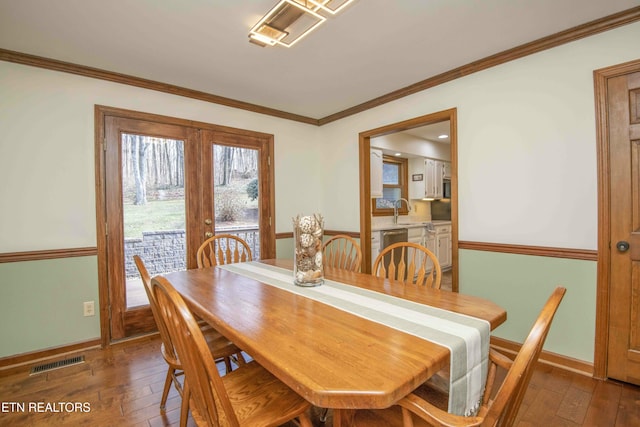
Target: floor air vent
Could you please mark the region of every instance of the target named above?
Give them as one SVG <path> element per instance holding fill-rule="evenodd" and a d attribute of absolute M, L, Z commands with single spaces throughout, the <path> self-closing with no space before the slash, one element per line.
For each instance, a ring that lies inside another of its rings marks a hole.
<path fill-rule="evenodd" d="M 84 363 L 84 356 L 77 356 L 62 360 L 41 365 L 36 366 L 31 369 L 30 375 L 37 374 L 57 369 L 74 365 Z"/>

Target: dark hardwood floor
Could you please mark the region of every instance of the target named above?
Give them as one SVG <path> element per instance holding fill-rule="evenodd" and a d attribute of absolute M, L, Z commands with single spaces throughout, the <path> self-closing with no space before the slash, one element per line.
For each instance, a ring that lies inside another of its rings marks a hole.
<path fill-rule="evenodd" d="M 0 373 L 0 426 L 143 426 L 178 426 L 180 398 L 175 390 L 171 390 L 165 414 L 160 414 L 159 403 L 166 371 L 166 366 L 159 352 L 160 343 L 158 337 L 147 337 L 137 340 L 116 344 L 105 350 L 84 351 L 85 363 L 29 376 L 31 365 Z M 538 426 L 640 426 L 640 387 L 610 381 L 604 382 L 545 365 L 538 365 L 518 416 L 517 427 Z M 314 424 L 322 426 L 315 416 Z"/>

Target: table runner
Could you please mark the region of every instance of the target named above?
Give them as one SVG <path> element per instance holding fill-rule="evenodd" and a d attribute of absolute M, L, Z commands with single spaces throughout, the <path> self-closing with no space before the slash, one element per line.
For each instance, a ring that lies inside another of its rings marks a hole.
<path fill-rule="evenodd" d="M 326 279 L 321 287 L 302 287 L 293 285 L 293 271 L 253 261 L 251 262 L 222 265 L 218 267 L 329 305 L 352 314 L 444 346 L 450 350 L 450 378 L 449 413 L 468 416 L 475 415 L 479 407 L 487 373 L 490 329 L 490 323 L 484 320 L 373 291 Z"/>

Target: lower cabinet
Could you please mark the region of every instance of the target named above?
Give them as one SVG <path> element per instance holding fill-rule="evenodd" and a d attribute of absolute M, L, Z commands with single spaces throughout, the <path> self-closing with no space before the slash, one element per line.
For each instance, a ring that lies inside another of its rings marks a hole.
<path fill-rule="evenodd" d="M 442 225 L 435 225 L 435 240 L 436 250 L 435 252 L 442 270 L 451 266 L 452 264 L 451 231 L 451 224 L 444 224 Z"/>
<path fill-rule="evenodd" d="M 381 233 L 378 231 L 373 231 L 371 234 L 372 237 L 371 242 L 371 264 L 372 268 L 375 261 L 380 251 L 381 239 Z"/>
<path fill-rule="evenodd" d="M 424 246 L 437 257 L 437 249 L 436 236 L 434 232 L 431 232 L 427 230 L 425 232 Z M 432 261 L 430 259 L 427 264 L 428 269 L 429 271 L 432 269 L 433 265 Z"/>
<path fill-rule="evenodd" d="M 438 225 L 434 224 L 434 230 L 430 231 L 425 227 L 408 227 L 408 241 L 414 243 L 424 246 L 436 256 L 442 269 L 450 268 L 452 264 L 451 233 L 451 224 L 442 224 Z M 371 260 L 372 266 L 381 249 L 381 232 L 377 231 L 372 231 L 371 236 Z M 432 263 L 428 262 L 427 266 L 430 271 Z M 419 262 L 422 260 L 415 260 Z"/>
<path fill-rule="evenodd" d="M 424 244 L 424 227 L 416 227 L 408 229 L 408 242 L 417 244 L 423 246 Z M 418 264 L 422 263 L 422 256 L 423 256 L 422 252 L 418 252 L 416 256 L 416 263 Z"/>

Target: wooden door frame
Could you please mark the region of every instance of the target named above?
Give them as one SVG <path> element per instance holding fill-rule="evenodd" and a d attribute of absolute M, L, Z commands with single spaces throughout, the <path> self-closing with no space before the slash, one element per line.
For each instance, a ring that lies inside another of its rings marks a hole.
<path fill-rule="evenodd" d="M 267 177 L 266 183 L 261 183 L 262 196 L 269 199 L 268 206 L 262 207 L 261 214 L 268 214 L 271 219 L 266 232 L 262 233 L 261 250 L 265 257 L 275 257 L 276 249 L 275 230 L 273 218 L 275 218 L 275 181 L 273 164 L 274 142 L 274 136 L 270 134 L 166 116 L 100 105 L 94 105 L 94 144 L 95 178 L 96 222 L 97 259 L 101 345 L 106 348 L 111 342 L 110 324 L 109 289 L 108 277 L 106 225 L 107 215 L 106 192 L 106 161 L 104 148 L 106 132 L 105 125 L 106 116 L 181 126 L 197 129 L 204 129 L 262 139 L 265 145 L 269 158 L 268 162 L 270 166 L 261 176 Z M 201 225 L 202 231 L 199 236 L 204 233 L 204 225 Z"/>
<path fill-rule="evenodd" d="M 371 242 L 371 214 L 370 161 L 370 139 L 373 138 L 403 131 L 418 127 L 449 120 L 450 124 L 451 183 L 451 219 L 452 239 L 451 243 L 452 253 L 452 290 L 458 292 L 458 275 L 459 271 L 458 260 L 458 210 L 457 153 L 457 108 L 447 110 L 425 115 L 361 132 L 359 136 L 360 193 L 360 230 L 361 242 Z M 371 244 L 362 244 L 363 259 L 362 264 L 362 272 L 371 272 Z"/>
<path fill-rule="evenodd" d="M 609 287 L 611 274 L 610 217 L 610 174 L 609 141 L 608 108 L 607 100 L 608 96 L 607 87 L 609 79 L 636 72 L 640 72 L 640 59 L 594 71 L 594 81 L 595 97 L 598 182 L 598 252 L 597 275 L 596 314 L 594 360 L 594 378 L 607 379 L 608 344 L 609 338 Z"/>

